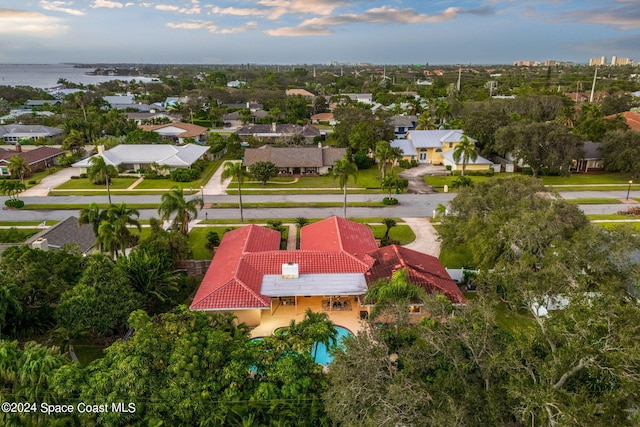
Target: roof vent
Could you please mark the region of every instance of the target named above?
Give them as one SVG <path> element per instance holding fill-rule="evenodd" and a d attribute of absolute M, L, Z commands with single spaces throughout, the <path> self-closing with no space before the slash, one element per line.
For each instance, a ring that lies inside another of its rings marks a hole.
<path fill-rule="evenodd" d="M 290 263 L 282 264 L 282 278 L 285 279 L 295 279 L 299 278 L 299 267 L 297 263 L 289 262 Z"/>

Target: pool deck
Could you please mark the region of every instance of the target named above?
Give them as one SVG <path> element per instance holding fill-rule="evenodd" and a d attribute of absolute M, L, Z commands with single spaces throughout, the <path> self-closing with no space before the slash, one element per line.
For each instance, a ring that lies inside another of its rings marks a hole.
<path fill-rule="evenodd" d="M 327 298 L 317 297 L 299 297 L 297 306 L 293 304 L 285 305 L 279 305 L 273 309 L 273 314 L 265 310 L 262 315 L 261 323 L 250 332 L 250 337 L 262 337 L 272 335 L 277 328 L 288 326 L 293 319 L 298 323 L 304 319 L 306 309 L 309 308 L 315 312 L 324 312 L 328 314 L 329 318 L 335 325 L 344 327 L 356 335 L 361 330 L 365 328 L 365 323 L 360 320 L 360 306 L 352 297 L 350 300 L 350 309 L 338 310 L 323 310 L 322 300 Z"/>

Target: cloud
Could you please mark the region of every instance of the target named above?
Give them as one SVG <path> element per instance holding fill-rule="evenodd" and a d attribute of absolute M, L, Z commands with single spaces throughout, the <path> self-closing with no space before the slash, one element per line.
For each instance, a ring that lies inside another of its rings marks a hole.
<path fill-rule="evenodd" d="M 0 9 L 0 34 L 5 35 L 19 34 L 24 35 L 50 37 L 59 33 L 66 32 L 70 27 L 61 24 L 59 19 L 35 12 L 31 12 L 6 9 Z"/>
<path fill-rule="evenodd" d="M 424 14 L 418 13 L 411 9 L 399 9 L 384 6 L 370 9 L 360 14 L 347 14 L 332 16 L 327 16 L 307 19 L 295 27 L 285 27 L 272 30 L 267 30 L 266 33 L 273 36 L 293 36 L 316 35 L 327 35 L 332 33 L 331 27 L 357 23 L 401 24 L 437 23 L 454 19 L 463 14 L 487 15 L 493 13 L 493 8 L 487 8 L 474 9 L 466 11 L 458 7 L 450 7 L 437 14 Z"/>
<path fill-rule="evenodd" d="M 191 20 L 191 21 L 180 23 L 166 23 L 167 27 L 174 29 L 196 30 L 200 30 L 204 29 L 213 34 L 235 34 L 256 28 L 258 26 L 257 22 L 251 21 L 240 27 L 228 28 L 221 28 L 214 22 L 198 20 Z"/>
<path fill-rule="evenodd" d="M 335 9 L 344 6 L 349 5 L 349 1 L 339 0 L 315 0 L 311 1 L 307 0 L 258 0 L 256 3 L 269 8 L 268 17 L 271 19 L 277 19 L 286 14 L 306 14 L 327 16 L 332 14 Z"/>
<path fill-rule="evenodd" d="M 562 17 L 564 21 L 589 23 L 607 25 L 618 28 L 622 30 L 637 30 L 640 26 L 640 3 L 636 0 L 618 0 L 606 7 L 590 9 L 579 11 L 565 13 Z"/>
<path fill-rule="evenodd" d="M 250 8 L 238 8 L 230 7 L 222 8 L 214 6 L 210 6 L 210 12 L 213 14 L 223 15 L 242 16 L 261 16 L 266 14 L 266 11 L 264 9 Z"/>
<path fill-rule="evenodd" d="M 191 0 L 191 7 L 180 7 L 172 5 L 164 5 L 166 4 L 155 5 L 154 7 L 156 10 L 173 12 L 190 15 L 201 14 L 201 9 L 197 0 Z"/>
<path fill-rule="evenodd" d="M 81 16 L 87 13 L 81 10 L 68 7 L 73 5 L 73 2 L 55 1 L 40 0 L 39 6 L 45 10 L 65 13 L 70 14 L 76 16 Z"/>
<path fill-rule="evenodd" d="M 121 8 L 125 7 L 130 6 L 133 4 L 131 3 L 123 4 L 123 3 L 111 1 L 109 0 L 95 0 L 93 4 L 90 6 L 93 8 Z"/>

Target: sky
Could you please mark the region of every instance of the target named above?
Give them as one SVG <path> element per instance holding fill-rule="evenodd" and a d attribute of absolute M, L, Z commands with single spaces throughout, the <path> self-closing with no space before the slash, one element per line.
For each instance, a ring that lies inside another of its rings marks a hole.
<path fill-rule="evenodd" d="M 79 0 L 2 0 L 0 7 L 0 63 L 78 63 L 303 64 L 351 63 L 398 64 L 507 64 L 522 60 L 543 61 L 548 59 L 586 63 L 593 57 L 627 57 L 640 62 L 640 0 L 433 0 Z"/>

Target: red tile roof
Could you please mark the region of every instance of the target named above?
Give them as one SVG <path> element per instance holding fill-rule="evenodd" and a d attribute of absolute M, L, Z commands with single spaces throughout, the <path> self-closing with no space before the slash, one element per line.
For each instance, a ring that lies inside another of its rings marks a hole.
<path fill-rule="evenodd" d="M 385 246 L 368 254 L 375 259 L 375 263 L 366 276 L 368 285 L 382 278 L 390 278 L 394 272 L 402 268 L 406 269 L 408 273 L 408 280 L 412 283 L 423 288 L 429 293 L 443 293 L 454 303 L 465 303 L 466 299 L 455 282 L 451 278 L 438 259 L 432 256 L 396 245 Z"/>
<path fill-rule="evenodd" d="M 262 273 L 241 262 L 245 254 L 252 252 L 273 251 L 279 248 L 281 234 L 276 231 L 254 225 L 250 225 L 226 233 L 198 290 L 190 309 L 199 310 L 270 307 L 270 298 L 260 295 Z"/>
<path fill-rule="evenodd" d="M 302 250 L 309 250 L 335 252 L 343 251 L 353 256 L 369 267 L 373 264 L 372 259 L 366 254 L 378 248 L 371 229 L 366 225 L 353 222 L 337 216 L 333 216 L 325 220 L 312 224 L 306 226 L 301 229 L 300 242 L 300 246 Z"/>
<path fill-rule="evenodd" d="M 382 277 L 390 277 L 395 270 L 402 267 L 407 268 L 411 282 L 424 288 L 429 292 L 443 292 L 454 302 L 465 302 L 464 297 L 437 258 L 394 245 L 378 249 L 370 227 L 337 217 L 331 218 L 303 227 L 301 234 L 301 251 L 279 251 L 280 234 L 273 230 L 251 225 L 226 233 L 198 290 L 191 306 L 191 310 L 220 310 L 266 308 L 270 307 L 270 298 L 260 294 L 264 275 L 274 275 L 281 274 L 282 265 L 292 262 L 298 264 L 299 274 L 335 274 L 364 273 L 368 284 Z"/>

